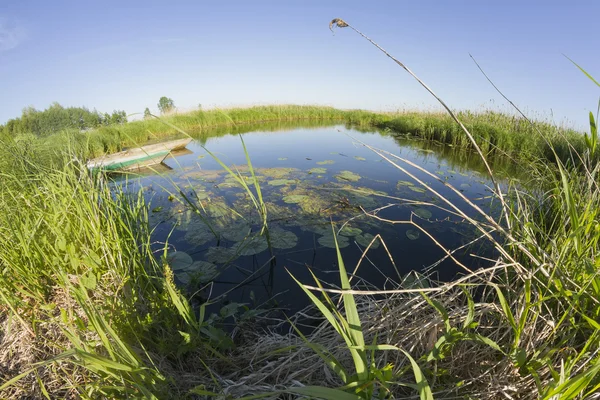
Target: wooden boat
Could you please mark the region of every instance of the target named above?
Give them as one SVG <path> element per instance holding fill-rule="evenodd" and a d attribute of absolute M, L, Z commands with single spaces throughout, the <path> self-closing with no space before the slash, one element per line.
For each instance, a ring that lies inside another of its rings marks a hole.
<path fill-rule="evenodd" d="M 186 138 L 132 148 L 119 152 L 93 159 L 87 162 L 87 167 L 91 170 L 116 171 L 130 171 L 162 163 L 164 159 L 170 155 L 173 151 L 184 149 L 192 140 Z"/>

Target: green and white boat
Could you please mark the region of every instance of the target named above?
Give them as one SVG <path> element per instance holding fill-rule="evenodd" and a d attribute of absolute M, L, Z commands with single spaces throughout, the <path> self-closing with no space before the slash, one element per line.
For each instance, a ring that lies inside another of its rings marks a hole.
<path fill-rule="evenodd" d="M 172 151 L 183 149 L 193 140 L 186 138 L 153 144 L 132 148 L 116 153 L 89 160 L 86 166 L 91 170 L 114 171 L 132 171 L 162 163 L 166 157 L 170 155 Z"/>

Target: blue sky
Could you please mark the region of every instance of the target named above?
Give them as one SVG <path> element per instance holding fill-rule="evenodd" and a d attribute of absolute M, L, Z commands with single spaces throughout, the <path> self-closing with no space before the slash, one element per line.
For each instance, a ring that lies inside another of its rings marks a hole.
<path fill-rule="evenodd" d="M 455 109 L 509 109 L 481 74 L 469 56 L 471 52 L 495 83 L 518 105 L 531 116 L 585 129 L 588 111 L 596 109 L 600 91 L 562 55 L 567 54 L 600 80 L 597 25 L 600 18 L 600 1 L 376 1 L 163 1 L 65 1 L 1 0 L 0 15 L 0 123 L 20 115 L 23 108 L 30 105 L 42 110 L 55 100 L 66 106 L 82 105 L 104 111 L 123 109 L 129 113 L 142 112 L 146 106 L 155 111 L 159 97 L 168 95 L 179 108 L 249 105 L 271 103 L 322 104 L 345 108 L 363 108 L 375 110 L 413 109 L 424 110 L 438 109 L 434 100 L 402 69 L 349 29 L 337 29 L 334 36 L 328 29 L 329 20 L 338 17 L 348 21 L 410 67 Z"/>

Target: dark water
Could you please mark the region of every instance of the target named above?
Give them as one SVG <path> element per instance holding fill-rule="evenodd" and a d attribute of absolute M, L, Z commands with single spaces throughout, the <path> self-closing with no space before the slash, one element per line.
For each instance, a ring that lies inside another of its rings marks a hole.
<path fill-rule="evenodd" d="M 339 285 L 339 275 L 331 225 L 333 221 L 346 269 L 353 272 L 367 245 L 376 234 L 381 235 L 388 250 L 377 239 L 357 270 L 354 282 L 390 290 L 410 271 L 432 271 L 439 280 L 451 280 L 463 271 L 448 259 L 437 263 L 445 254 L 430 238 L 405 221 L 411 220 L 425 229 L 442 245 L 451 251 L 474 239 L 476 231 L 459 217 L 442 209 L 448 207 L 413 180 L 370 150 L 357 143 L 355 139 L 410 160 L 456 188 L 465 196 L 484 209 L 493 212 L 488 181 L 475 155 L 464 151 L 401 138 L 381 132 L 364 132 L 339 126 L 288 129 L 283 131 L 259 130 L 242 134 L 260 185 L 261 193 L 267 209 L 267 218 L 271 247 L 262 233 L 261 216 L 246 190 L 212 158 L 197 141 L 189 145 L 188 150 L 167 160 L 168 167 L 129 181 L 132 188 L 143 186 L 145 194 L 151 203 L 151 222 L 156 243 L 167 242 L 176 254 L 171 261 L 178 283 L 189 292 L 203 299 L 214 298 L 228 291 L 227 300 L 254 306 L 267 304 L 295 310 L 307 305 L 308 299 L 291 277 L 307 284 L 315 284 L 310 271 L 328 284 Z M 221 137 L 205 138 L 202 143 L 228 166 L 240 172 L 257 198 L 239 135 L 226 135 Z M 471 215 L 475 215 L 465 203 L 441 182 L 412 167 L 402 165 Z M 489 256 L 491 249 L 476 243 L 456 252 L 455 256 L 471 268 L 483 267 L 486 262 L 469 254 Z M 376 214 L 381 218 L 405 223 L 384 222 L 365 215 L 364 211 L 381 210 Z M 180 189 L 192 205 L 181 199 Z"/>

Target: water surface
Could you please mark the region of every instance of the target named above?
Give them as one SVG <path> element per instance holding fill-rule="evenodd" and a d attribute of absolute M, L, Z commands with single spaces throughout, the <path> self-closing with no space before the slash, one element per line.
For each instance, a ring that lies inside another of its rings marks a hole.
<path fill-rule="evenodd" d="M 151 203 L 151 221 L 155 243 L 169 242 L 177 284 L 202 299 L 213 298 L 227 292 L 228 301 L 244 303 L 252 306 L 270 304 L 297 311 L 309 301 L 290 275 L 304 283 L 314 284 L 310 271 L 325 282 L 335 286 L 339 284 L 337 261 L 332 224 L 347 269 L 352 272 L 363 257 L 353 282 L 383 289 L 395 288 L 400 280 L 412 271 L 431 271 L 439 280 L 450 280 L 463 271 L 448 259 L 440 261 L 445 254 L 439 245 L 451 250 L 462 247 L 475 237 L 474 229 L 457 216 L 444 210 L 447 206 L 426 189 L 356 140 L 388 151 L 411 161 L 435 175 L 436 180 L 415 168 L 402 165 L 461 208 L 469 210 L 459 196 L 447 188 L 447 182 L 476 204 L 487 210 L 492 209 L 490 183 L 482 172 L 482 165 L 473 154 L 460 150 L 399 137 L 383 132 L 365 132 L 339 125 L 281 130 L 267 129 L 244 133 L 243 138 L 258 180 L 262 197 L 267 209 L 267 223 L 270 240 L 262 229 L 261 216 L 247 191 L 207 153 L 206 148 L 244 178 L 253 193 L 257 197 L 240 137 L 235 135 L 204 138 L 189 145 L 188 150 L 166 160 L 164 167 L 129 183 L 143 186 L 145 195 Z M 454 255 L 470 268 L 482 267 L 486 262 L 469 254 L 489 255 L 490 250 L 476 243 L 457 251 Z M 409 223 L 410 219 L 428 231 L 439 244 Z M 363 258 L 364 250 L 378 233 L 386 245 L 377 239 Z M 375 211 L 380 219 L 367 215 Z M 188 201 L 181 199 L 180 189 Z"/>

